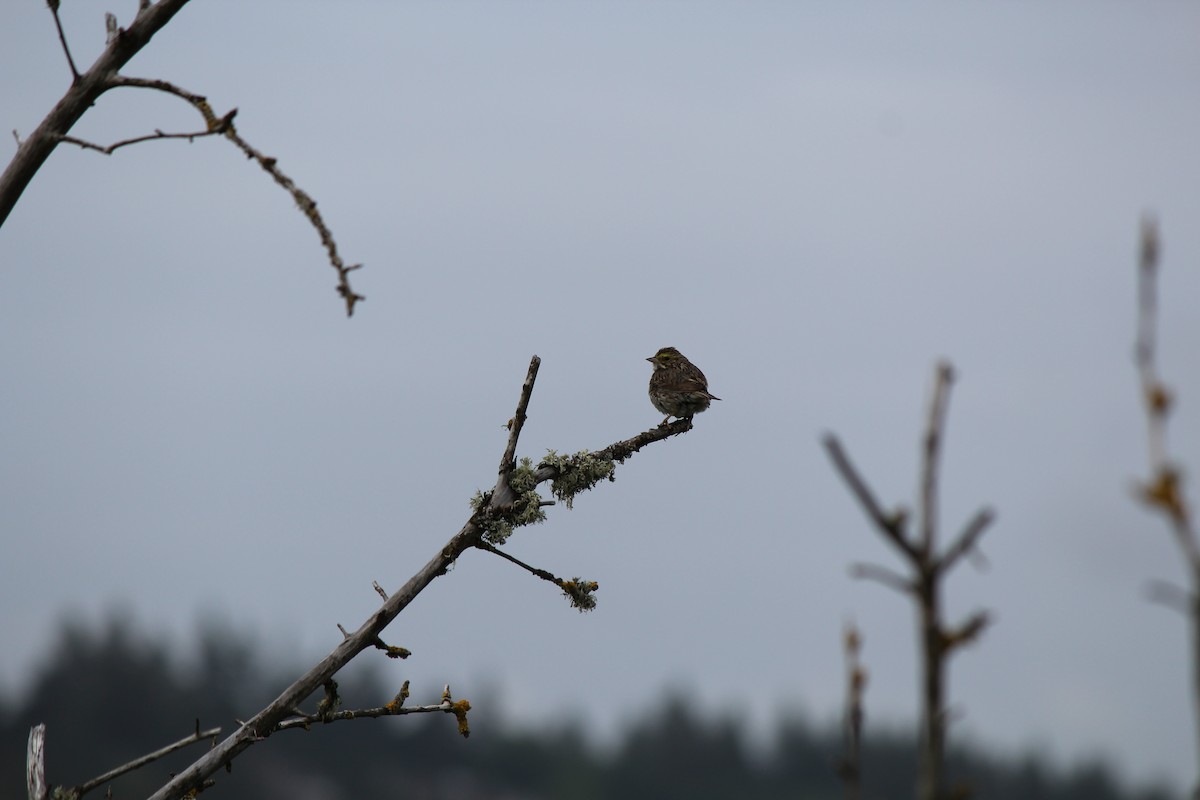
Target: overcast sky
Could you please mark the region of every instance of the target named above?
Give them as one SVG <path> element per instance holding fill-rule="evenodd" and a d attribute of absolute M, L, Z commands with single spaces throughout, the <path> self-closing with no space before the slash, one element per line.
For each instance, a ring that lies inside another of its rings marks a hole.
<path fill-rule="evenodd" d="M 1185 622 L 1142 597 L 1148 579 L 1183 579 L 1166 526 L 1131 502 L 1130 485 L 1146 468 L 1144 425 L 1131 359 L 1138 218 L 1157 212 L 1164 236 L 1162 364 L 1181 401 L 1170 439 L 1184 462 L 1200 466 L 1200 45 L 1200 6 L 1189 4 L 410 3 L 195 0 L 125 70 L 201 92 L 317 200 L 367 300 L 348 321 L 317 238 L 286 194 L 225 141 L 153 142 L 106 157 L 60 146 L 0 230 L 0 632 L 0 688 L 16 692 L 45 654 L 64 615 L 99 623 L 114 606 L 183 645 L 201 614 L 221 614 L 297 664 L 321 657 L 379 604 L 370 581 L 395 589 L 462 526 L 473 491 L 491 485 L 530 355 L 544 359 L 519 454 L 599 448 L 658 424 L 645 392 L 649 354 L 673 344 L 700 365 L 721 398 L 689 434 L 643 451 L 606 484 L 510 540 L 513 554 L 551 571 L 600 581 L 599 609 L 581 617 L 547 585 L 484 553 L 468 553 L 387 631 L 415 656 L 381 668 L 428 699 L 448 680 L 462 697 L 498 684 L 510 711 L 534 721 L 575 709 L 610 733 L 671 685 L 684 685 L 706 709 L 734 709 L 762 727 L 784 706 L 834 719 L 844 691 L 840 628 L 854 618 L 865 634 L 868 724 L 909 723 L 916 713 L 913 613 L 892 591 L 847 577 L 855 560 L 899 566 L 830 469 L 818 439 L 834 430 L 887 504 L 912 503 L 923 413 L 935 360 L 949 357 L 960 373 L 951 398 L 941 520 L 953 532 L 984 503 L 998 510 L 983 573 L 964 565 L 947 586 L 950 619 L 987 607 L 998 624 L 951 665 L 954 732 L 1014 754 L 1037 747 L 1066 763 L 1100 753 L 1138 780 L 1167 776 L 1181 787 L 1195 772 Z M 30 0 L 0 10 L 0 129 L 29 133 L 69 84 L 46 5 Z M 106 95 L 73 132 L 96 141 L 200 127 L 192 109 L 168 96 L 133 90 Z M 64 2 L 63 20 L 81 66 L 102 48 L 106 9 L 127 25 L 136 3 Z"/>

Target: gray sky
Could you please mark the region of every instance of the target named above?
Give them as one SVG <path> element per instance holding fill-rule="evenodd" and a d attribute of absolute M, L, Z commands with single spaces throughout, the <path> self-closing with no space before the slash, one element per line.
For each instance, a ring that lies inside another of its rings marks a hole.
<path fill-rule="evenodd" d="M 0 232 L 0 531 L 1 687 L 19 689 L 65 614 L 95 621 L 120 602 L 146 627 L 186 640 L 199 613 L 221 613 L 291 660 L 319 658 L 378 605 L 370 581 L 395 589 L 464 522 L 474 489 L 491 485 L 529 356 L 544 359 L 520 454 L 598 448 L 661 420 L 644 395 L 650 353 L 673 344 L 702 366 L 723 402 L 699 418 L 693 433 L 643 452 L 600 488 L 511 540 L 513 554 L 557 573 L 600 581 L 599 610 L 580 617 L 548 586 L 481 552 L 464 558 L 388 629 L 415 657 L 383 669 L 431 698 L 447 680 L 464 697 L 497 683 L 514 714 L 540 720 L 575 708 L 609 732 L 679 681 L 705 705 L 768 722 L 782 705 L 832 719 L 844 693 L 840 629 L 852 617 L 865 631 L 869 725 L 911 720 L 916 711 L 912 613 L 891 591 L 846 577 L 851 561 L 895 562 L 830 469 L 817 441 L 833 429 L 887 503 L 911 502 L 925 401 L 935 359 L 948 356 L 961 374 L 951 402 L 942 520 L 952 531 L 985 502 L 1000 513 L 985 542 L 989 571 L 961 570 L 948 584 L 952 617 L 986 606 L 999 623 L 951 666 L 955 732 L 1015 753 L 1038 747 L 1065 762 L 1103 753 L 1137 778 L 1194 774 L 1185 630 L 1181 617 L 1141 598 L 1147 579 L 1183 577 L 1166 527 L 1130 501 L 1130 485 L 1145 468 L 1144 428 L 1131 361 L 1137 221 L 1145 209 L 1159 213 L 1165 241 L 1163 365 L 1182 402 L 1171 440 L 1186 463 L 1200 464 L 1200 374 L 1194 358 L 1200 285 L 1200 7 L 1193 4 L 351 3 L 196 1 L 125 72 L 171 80 L 208 98 L 317 199 L 367 300 L 347 322 L 317 238 L 287 196 L 224 141 L 154 142 L 107 157 L 59 147 Z M 0 127 L 28 133 L 67 87 L 68 76 L 45 4 L 25 1 L 0 11 Z M 132 90 L 104 97 L 73 133 L 105 142 L 147 132 L 198 128 L 192 109 L 167 97 Z M 103 42 L 103 4 L 75 2 L 63 11 L 78 63 L 91 64 Z M 114 6 L 127 24 L 134 2 Z"/>

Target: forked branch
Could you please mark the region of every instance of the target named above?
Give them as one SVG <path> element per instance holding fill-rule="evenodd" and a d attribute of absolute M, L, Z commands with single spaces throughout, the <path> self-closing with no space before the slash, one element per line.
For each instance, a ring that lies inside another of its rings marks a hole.
<path fill-rule="evenodd" d="M 109 15 L 109 39 L 103 54 L 86 73 L 80 74 L 75 66 L 58 15 L 58 0 L 49 0 L 59 37 L 74 78 L 71 87 L 29 137 L 22 141 L 18 136 L 18 152 L 0 177 L 0 222 L 2 226 L 26 187 L 56 147 L 62 142 L 109 155 L 122 148 L 155 140 L 184 139 L 189 141 L 208 136 L 222 136 L 228 139 L 286 190 L 317 232 L 330 263 L 337 273 L 337 291 L 344 301 L 348 316 L 352 315 L 357 303 L 366 299 L 351 288 L 348 274 L 360 268 L 362 264 L 346 264 L 341 257 L 332 233 L 317 209 L 317 203 L 277 166 L 276 160 L 253 147 L 238 133 L 232 122 L 236 109 L 220 117 L 214 113 L 204 97 L 162 80 L 125 77 L 118 72 L 189 0 L 141 1 L 133 24 L 127 30 L 117 27 L 114 16 Z M 87 110 L 106 92 L 117 88 L 146 88 L 171 94 L 188 102 L 201 114 L 206 127 L 194 132 L 168 133 L 160 130 L 103 145 L 69 135 L 70 131 Z"/>
<path fill-rule="evenodd" d="M 922 663 L 922 702 L 918 796 L 922 800 L 941 800 L 943 796 L 946 712 L 945 707 L 945 673 L 949 656 L 959 647 L 975 641 L 989 622 L 989 616 L 979 611 L 954 628 L 944 622 L 941 610 L 941 582 L 949 568 L 973 551 L 995 516 L 987 507 L 976 513 L 950 545 L 939 554 L 937 544 L 937 494 L 946 415 L 953 370 L 947 362 L 937 365 L 922 448 L 917 533 L 909 533 L 907 515 L 902 512 L 886 513 L 834 434 L 825 435 L 823 442 L 834 467 L 884 539 L 897 548 L 909 569 L 907 576 L 873 564 L 853 564 L 852 573 L 855 577 L 872 579 L 913 598 L 917 606 Z"/>
<path fill-rule="evenodd" d="M 488 521 L 507 516 L 510 520 L 519 512 L 520 496 L 508 483 L 519 468 L 512 468 L 519 435 L 522 429 L 540 361 L 535 355 L 531 360 L 503 455 L 496 485 L 458 532 L 401 588 L 387 596 L 382 606 L 354 632 L 348 632 L 332 652 L 287 688 L 272 702 L 154 794 L 150 800 L 175 800 L 202 786 L 205 781 L 252 745 L 272 735 L 290 718 L 294 718 L 299 704 L 332 679 L 337 672 L 364 649 L 375 646 L 383 630 L 422 591 L 436 578 L 445 574 L 456 559 L 469 549 L 482 546 Z M 576 461 L 565 459 L 553 466 L 545 465 L 528 471 L 535 484 L 568 476 L 578 463 L 601 457 L 622 462 L 647 445 L 690 430 L 693 424 L 687 418 L 667 426 L 660 426 L 604 448 Z M 575 599 L 575 593 L 588 594 L 596 589 L 595 583 L 577 580 L 560 582 L 562 589 Z M 453 702 L 451 711 L 459 720 L 460 730 L 465 729 L 467 705 Z"/>

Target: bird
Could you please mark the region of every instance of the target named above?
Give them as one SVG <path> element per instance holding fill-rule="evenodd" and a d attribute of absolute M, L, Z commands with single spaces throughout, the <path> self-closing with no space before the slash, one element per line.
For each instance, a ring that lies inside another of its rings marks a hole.
<path fill-rule="evenodd" d="M 709 408 L 711 401 L 722 399 L 708 392 L 707 380 L 703 372 L 674 347 L 664 347 L 647 359 L 653 366 L 648 391 L 651 402 L 658 411 L 667 415 L 661 424 L 666 425 L 671 416 L 690 419 L 693 415 Z"/>

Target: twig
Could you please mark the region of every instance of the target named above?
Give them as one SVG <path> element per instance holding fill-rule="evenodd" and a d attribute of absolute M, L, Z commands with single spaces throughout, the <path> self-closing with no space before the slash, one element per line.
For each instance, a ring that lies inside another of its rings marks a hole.
<path fill-rule="evenodd" d="M 119 141 L 110 145 L 104 146 L 70 136 L 61 136 L 61 142 L 69 144 L 73 144 L 84 149 L 97 151 L 109 156 L 119 148 L 154 140 L 177 139 L 185 139 L 191 142 L 197 138 L 221 134 L 224 131 L 212 130 L 178 133 L 166 133 L 156 128 L 154 133 Z"/>
<path fill-rule="evenodd" d="M 354 292 L 349 284 L 349 273 L 361 268 L 361 264 L 346 265 L 340 255 L 334 237 L 317 208 L 317 203 L 277 166 L 277 159 L 265 155 L 247 142 L 237 131 L 232 121 L 237 109 L 218 119 L 204 97 L 162 80 L 114 76 L 111 84 L 115 87 L 144 88 L 168 93 L 183 99 L 197 109 L 204 119 L 208 131 L 222 134 L 233 143 L 249 158 L 253 160 L 293 197 L 295 203 L 317 232 L 327 253 L 328 259 L 338 276 L 337 292 L 345 302 L 348 316 L 352 316 L 356 304 L 366 298 Z"/>
<path fill-rule="evenodd" d="M 436 704 L 407 707 L 394 702 L 380 707 L 363 709 L 336 711 L 325 716 L 316 714 L 287 718 L 276 727 L 276 732 L 300 728 L 307 730 L 314 723 L 329 723 L 364 718 L 381 718 L 381 717 L 440 712 L 445 713 L 453 713 L 453 704 L 448 699 Z"/>
<path fill-rule="evenodd" d="M 949 389 L 954 376 L 952 367 L 946 362 L 941 362 L 937 365 L 923 448 L 921 500 L 919 514 L 921 521 L 921 538 L 920 547 L 927 553 L 932 551 L 937 520 L 937 498 L 938 474 Z"/>
<path fill-rule="evenodd" d="M 59 39 L 73 77 L 73 81 L 78 81 L 80 77 L 67 42 L 61 22 L 59 12 L 60 0 L 47 0 L 47 3 L 52 13 Z"/>
<path fill-rule="evenodd" d="M 480 541 L 475 547 L 491 553 L 516 565 L 527 571 L 531 574 L 541 579 L 554 584 L 561 588 L 563 581 L 548 571 L 527 564 L 511 555 L 500 550 L 493 545 L 485 541 Z"/>
<path fill-rule="evenodd" d="M 867 514 L 887 540 L 893 544 L 910 559 L 916 556 L 916 550 L 906 538 L 903 527 L 905 519 L 903 514 L 886 514 L 872 492 L 850 460 L 836 436 L 830 433 L 823 438 L 823 444 L 835 468 L 849 487 Z"/>
<path fill-rule="evenodd" d="M 122 67 L 135 55 L 187 4 L 188 0 L 161 0 L 139 12 L 131 25 L 112 40 L 87 72 L 80 75 L 32 133 L 23 141 L 14 157 L 0 176 L 0 227 L 4 224 L 22 194 L 42 165 L 74 125 L 102 94 L 114 87 L 112 81 Z"/>
<path fill-rule="evenodd" d="M 194 732 L 188 736 L 151 753 L 142 756 L 115 768 L 78 786 L 73 789 L 74 796 L 78 797 L 125 774 L 192 744 L 208 739 L 213 739 L 222 732 L 220 726 L 201 731 L 197 720 L 196 728 Z"/>
<path fill-rule="evenodd" d="M 975 550 L 976 543 L 995 518 L 994 512 L 989 508 L 983 508 L 978 511 L 967 524 L 954 542 L 946 550 L 938 560 L 936 569 L 940 572 L 948 570 L 962 557 Z"/>
<path fill-rule="evenodd" d="M 356 304 L 366 298 L 352 290 L 348 276 L 362 264 L 345 264 L 339 253 L 335 239 L 318 210 L 316 202 L 276 165 L 276 160 L 261 153 L 238 134 L 232 122 L 236 109 L 218 119 L 204 97 L 182 89 L 166 81 L 126 77 L 118 72 L 189 0 L 160 0 L 152 5 L 141 1 L 133 24 L 127 29 L 118 28 L 114 17 L 109 13 L 107 23 L 109 34 L 104 53 L 85 74 L 79 75 L 70 54 L 58 15 L 58 0 L 48 0 L 74 77 L 73 85 L 28 138 L 19 142 L 18 152 L 0 177 L 0 227 L 4 223 L 21 194 L 55 148 L 63 142 L 110 155 L 119 148 L 156 139 L 193 139 L 216 134 L 223 134 L 286 190 L 317 232 L 330 262 L 337 274 L 337 291 L 344 301 L 348 316 L 352 316 Z M 105 146 L 70 136 L 69 131 L 102 94 L 112 89 L 126 87 L 154 89 L 180 97 L 198 109 L 206 122 L 205 131 L 190 133 L 165 133 L 161 131 L 127 139 Z"/>
<path fill-rule="evenodd" d="M 906 595 L 911 595 L 917 590 L 911 580 L 906 578 L 891 570 L 881 566 L 867 563 L 856 563 L 851 565 L 850 572 L 851 576 L 857 579 L 866 579 L 873 580 Z"/>
<path fill-rule="evenodd" d="M 506 481 L 515 468 L 516 464 L 515 454 L 518 440 L 527 418 L 527 411 L 533 388 L 541 362 L 539 357 L 534 355 L 530 362 L 514 416 L 510 419 L 508 424 L 509 436 L 500 462 L 499 473 Z"/>
<path fill-rule="evenodd" d="M 582 612 L 593 610 L 597 604 L 593 595 L 599 588 L 599 583 L 592 581 L 587 581 L 577 577 L 569 581 L 560 578 L 546 570 L 532 566 L 499 549 L 486 540 L 481 540 L 476 547 L 496 555 L 525 570 L 531 574 L 558 587 L 568 599 L 575 608 Z"/>

